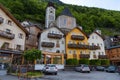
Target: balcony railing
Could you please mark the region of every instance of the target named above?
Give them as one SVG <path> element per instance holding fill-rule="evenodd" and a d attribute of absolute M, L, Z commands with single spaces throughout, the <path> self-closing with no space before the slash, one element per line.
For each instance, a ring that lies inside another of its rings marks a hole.
<path fill-rule="evenodd" d="M 91 50 L 95 50 L 100 49 L 100 46 L 93 45 L 89 45 L 88 49 Z"/>
<path fill-rule="evenodd" d="M 72 48 L 81 49 L 87 49 L 88 47 L 88 45 L 82 44 L 78 44 L 70 43 L 72 44 L 68 44 L 68 48 Z"/>
<path fill-rule="evenodd" d="M 0 24 L 3 23 L 4 20 L 1 16 L 0 19 Z"/>
<path fill-rule="evenodd" d="M 83 49 L 95 50 L 100 49 L 100 47 L 95 45 L 90 46 L 92 45 L 81 44 L 77 44 L 72 43 L 68 44 L 68 48 Z"/>
<path fill-rule="evenodd" d="M 60 39 L 62 38 L 62 35 L 61 34 L 49 33 L 48 34 L 48 38 Z"/>
<path fill-rule="evenodd" d="M 76 40 L 84 40 L 86 38 L 84 36 L 78 35 L 73 35 L 72 34 L 71 39 Z"/>
<path fill-rule="evenodd" d="M 88 54 L 80 54 L 80 58 L 90 58 L 90 55 Z"/>
<path fill-rule="evenodd" d="M 5 31 L 0 30 L 0 36 L 8 39 L 14 39 L 15 35 L 16 34 L 9 33 Z"/>
<path fill-rule="evenodd" d="M 107 55 L 98 55 L 98 58 L 101 59 L 107 59 Z"/>
<path fill-rule="evenodd" d="M 54 47 L 54 43 L 50 42 L 42 42 L 41 46 L 43 47 L 47 47 L 52 48 Z"/>

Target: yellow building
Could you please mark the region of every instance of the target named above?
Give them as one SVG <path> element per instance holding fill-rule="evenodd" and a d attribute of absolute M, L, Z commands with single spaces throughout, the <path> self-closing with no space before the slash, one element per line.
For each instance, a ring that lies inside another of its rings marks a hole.
<path fill-rule="evenodd" d="M 71 31 L 66 34 L 66 57 L 67 59 L 74 58 L 78 59 L 83 58 L 89 58 L 89 54 L 88 56 L 89 52 L 88 47 L 88 40 L 87 35 L 78 27 L 76 27 L 71 30 Z"/>

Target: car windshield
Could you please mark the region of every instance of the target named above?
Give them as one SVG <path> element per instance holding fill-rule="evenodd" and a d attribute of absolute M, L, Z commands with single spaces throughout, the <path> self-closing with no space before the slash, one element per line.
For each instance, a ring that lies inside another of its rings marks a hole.
<path fill-rule="evenodd" d="M 55 65 L 47 65 L 45 66 L 51 67 L 55 67 Z"/>
<path fill-rule="evenodd" d="M 111 69 L 115 69 L 115 66 L 110 66 L 109 68 Z"/>
<path fill-rule="evenodd" d="M 88 65 L 84 65 L 84 67 L 88 67 Z"/>

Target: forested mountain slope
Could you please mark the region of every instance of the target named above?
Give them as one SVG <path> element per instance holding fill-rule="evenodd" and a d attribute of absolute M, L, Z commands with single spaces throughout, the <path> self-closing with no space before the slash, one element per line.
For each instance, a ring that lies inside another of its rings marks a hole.
<path fill-rule="evenodd" d="M 102 30 L 105 35 L 109 35 L 120 34 L 119 31 L 120 33 L 120 11 L 107 10 L 98 8 L 91 7 L 79 6 L 75 5 L 71 5 L 65 4 L 58 0 L 0 0 L 0 3 L 4 5 L 19 21 L 29 20 L 32 21 L 44 24 L 45 22 L 45 11 L 48 1 L 53 1 L 55 3 L 56 11 L 56 18 L 59 15 L 64 8 L 64 7 L 68 7 L 76 19 L 78 25 L 81 25 L 85 31 L 85 32 L 89 33 L 93 31 L 93 30 L 97 28 Z"/>

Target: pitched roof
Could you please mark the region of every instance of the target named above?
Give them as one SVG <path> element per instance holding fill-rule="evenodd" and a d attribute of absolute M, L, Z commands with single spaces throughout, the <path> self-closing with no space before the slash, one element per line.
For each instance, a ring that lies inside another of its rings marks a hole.
<path fill-rule="evenodd" d="M 103 37 L 103 36 L 96 32 L 93 33 L 95 33 L 99 36 L 104 40 L 106 39 Z"/>
<path fill-rule="evenodd" d="M 108 50 L 118 48 L 120 48 L 120 45 L 116 45 L 118 46 L 113 46 L 109 48 L 108 49 Z"/>
<path fill-rule="evenodd" d="M 73 17 L 73 16 L 69 9 L 67 7 L 65 8 L 64 9 L 60 15 L 64 15 L 68 16 Z"/>
<path fill-rule="evenodd" d="M 16 25 L 22 29 L 26 34 L 29 34 L 29 32 L 18 22 L 8 10 L 1 4 L 0 5 L 0 9 L 2 9 L 6 15 L 14 21 Z"/>
<path fill-rule="evenodd" d="M 51 6 L 55 8 L 54 3 L 53 3 L 49 1 L 47 5 L 47 7 L 50 7 Z"/>
<path fill-rule="evenodd" d="M 76 28 L 80 30 L 84 35 L 88 38 L 87 34 L 82 30 L 78 27 L 76 27 L 72 29 L 71 30 L 71 31 L 69 31 L 66 35 L 70 32 L 75 29 Z"/>
<path fill-rule="evenodd" d="M 52 26 L 42 31 L 43 32 L 44 32 L 52 28 L 56 28 L 60 31 L 62 31 L 60 32 L 64 34 L 61 29 L 56 26 Z"/>

